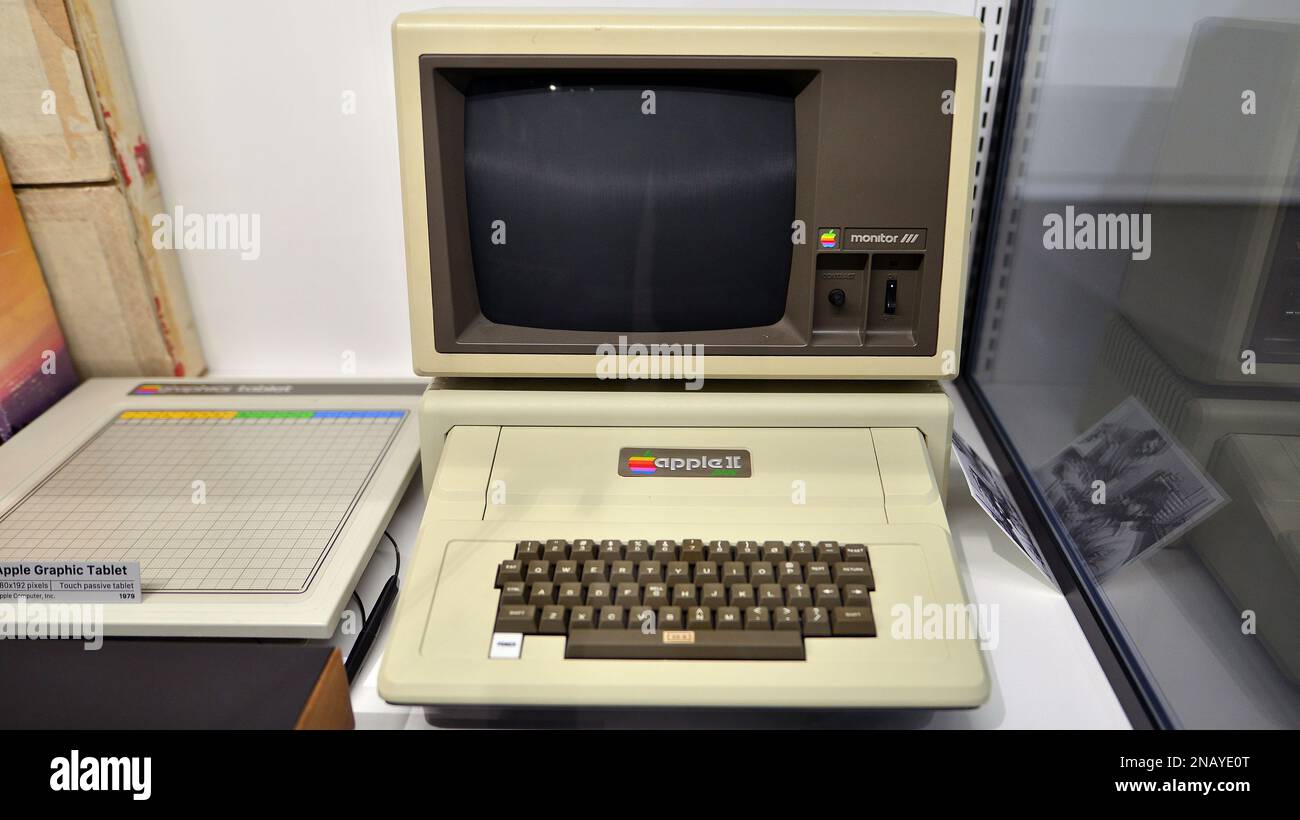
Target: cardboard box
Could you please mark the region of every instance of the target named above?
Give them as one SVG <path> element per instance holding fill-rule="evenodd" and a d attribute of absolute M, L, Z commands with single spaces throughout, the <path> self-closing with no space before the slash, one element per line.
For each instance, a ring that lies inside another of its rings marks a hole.
<path fill-rule="evenodd" d="M 114 175 L 109 140 L 102 131 L 82 70 L 69 17 L 62 0 L 0 0 L 0 144 L 13 186 L 25 185 L 112 181 Z"/>
<path fill-rule="evenodd" d="M 75 365 L 81 376 L 198 376 L 206 366 L 175 251 L 153 247 L 151 218 L 165 210 L 110 0 L 0 0 L 0 150 L 14 167 L 15 189 Z M 53 113 L 41 104 L 53 99 Z"/>

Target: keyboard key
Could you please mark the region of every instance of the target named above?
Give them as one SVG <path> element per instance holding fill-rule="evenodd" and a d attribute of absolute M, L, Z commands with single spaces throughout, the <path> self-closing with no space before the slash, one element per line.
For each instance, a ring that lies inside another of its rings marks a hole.
<path fill-rule="evenodd" d="M 831 629 L 827 610 L 820 607 L 808 607 L 803 610 L 802 619 L 802 634 L 806 637 L 822 637 L 831 635 Z"/>
<path fill-rule="evenodd" d="M 694 581 L 698 584 L 717 582 L 720 578 L 718 565 L 710 561 L 703 561 L 694 564 Z"/>
<path fill-rule="evenodd" d="M 553 572 L 552 580 L 554 583 L 561 584 L 578 580 L 578 565 L 576 561 L 570 560 L 561 560 L 556 563 Z"/>
<path fill-rule="evenodd" d="M 568 558 L 568 546 L 567 542 L 561 539 L 553 539 L 546 542 L 543 552 L 542 558 L 553 563 L 564 560 Z"/>
<path fill-rule="evenodd" d="M 698 597 L 698 591 L 695 585 L 687 583 L 678 583 L 672 587 L 672 605 L 685 609 L 703 604 L 703 602 Z"/>
<path fill-rule="evenodd" d="M 537 582 L 530 585 L 528 596 L 528 603 L 534 606 L 541 607 L 555 603 L 555 590 L 554 585 L 550 582 Z"/>
<path fill-rule="evenodd" d="M 541 612 L 541 620 L 539 627 L 540 634 L 566 634 L 566 614 L 564 606 L 556 605 L 544 606 Z"/>
<path fill-rule="evenodd" d="M 604 582 L 608 581 L 606 566 L 605 560 L 592 560 L 584 563 L 581 576 L 581 580 L 584 585 L 589 585 L 593 583 Z"/>
<path fill-rule="evenodd" d="M 771 563 L 767 561 L 756 561 L 749 564 L 749 579 L 751 584 L 755 586 L 774 581 L 775 577 L 773 567 Z"/>
<path fill-rule="evenodd" d="M 745 609 L 744 622 L 744 627 L 747 631 L 762 630 L 767 630 L 771 629 L 771 623 L 768 608 L 763 606 L 753 606 Z"/>
<path fill-rule="evenodd" d="M 515 558 L 525 562 L 541 558 L 542 550 L 542 544 L 538 541 L 521 541 L 516 544 Z"/>
<path fill-rule="evenodd" d="M 495 587 L 500 588 L 506 583 L 514 581 L 522 581 L 524 572 L 523 562 L 519 560 L 508 560 L 502 562 L 498 568 Z"/>
<path fill-rule="evenodd" d="M 587 589 L 585 603 L 588 605 L 598 609 L 612 602 L 612 587 L 610 583 L 604 582 L 591 584 Z"/>
<path fill-rule="evenodd" d="M 699 599 L 699 594 L 693 583 L 675 583 L 672 588 L 672 606 L 684 608 L 689 607 L 696 607 L 703 602 Z"/>
<path fill-rule="evenodd" d="M 586 629 L 591 629 L 594 625 L 594 611 L 592 607 L 588 606 L 578 606 L 571 609 L 569 621 L 569 630 Z"/>
<path fill-rule="evenodd" d="M 815 552 L 813 546 L 808 542 L 793 542 L 789 551 L 789 556 L 790 560 L 801 565 L 805 565 L 815 560 Z"/>
<path fill-rule="evenodd" d="M 781 586 L 772 582 L 758 587 L 758 596 L 757 605 L 768 607 L 770 609 L 783 605 L 784 601 L 784 597 Z"/>
<path fill-rule="evenodd" d="M 876 631 L 871 609 L 867 607 L 837 607 L 832 612 L 832 629 L 834 635 L 855 636 L 876 636 Z"/>
<path fill-rule="evenodd" d="M 569 555 L 569 558 L 580 563 L 596 558 L 599 548 L 595 541 L 588 539 L 580 539 L 572 542 Z"/>
<path fill-rule="evenodd" d="M 720 583 L 711 583 L 701 585 L 702 594 L 699 602 L 703 605 L 714 608 L 722 606 L 726 604 L 726 589 L 724 585 Z"/>
<path fill-rule="evenodd" d="M 635 564 L 630 560 L 621 560 L 613 563 L 610 568 L 610 583 L 630 582 L 635 580 Z"/>
<path fill-rule="evenodd" d="M 665 581 L 662 562 L 656 560 L 641 561 L 637 566 L 637 582 L 643 584 L 659 583 Z"/>
<path fill-rule="evenodd" d="M 757 541 L 741 541 L 736 544 L 735 553 L 735 560 L 745 564 L 747 564 L 761 557 L 761 548 Z"/>
<path fill-rule="evenodd" d="M 786 560 L 787 551 L 784 542 L 778 541 L 766 541 L 761 548 L 761 556 L 762 560 L 774 563 Z"/>
<path fill-rule="evenodd" d="M 661 607 L 666 606 L 670 603 L 669 594 L 669 587 L 663 583 L 652 583 L 644 586 L 642 600 L 643 604 L 657 609 Z"/>
<path fill-rule="evenodd" d="M 623 629 L 626 624 L 624 607 L 614 605 L 601 607 L 600 614 L 599 629 Z"/>
<path fill-rule="evenodd" d="M 840 549 L 838 543 L 833 541 L 823 541 L 817 543 L 815 551 L 816 560 L 830 564 L 838 562 L 841 557 Z"/>
<path fill-rule="evenodd" d="M 549 561 L 543 560 L 534 560 L 529 563 L 526 577 L 528 581 L 532 582 L 543 581 L 549 581 L 551 577 L 551 565 Z"/>
<path fill-rule="evenodd" d="M 843 544 L 842 551 L 843 561 L 850 562 L 869 562 L 869 557 L 867 549 L 865 545 L 859 543 Z"/>
<path fill-rule="evenodd" d="M 652 633 L 658 629 L 656 610 L 642 605 L 629 608 L 627 624 L 628 628 Z"/>
<path fill-rule="evenodd" d="M 863 584 L 846 584 L 842 590 L 843 604 L 848 607 L 863 606 L 870 606 L 870 594 L 867 586 Z"/>
<path fill-rule="evenodd" d="M 526 584 L 522 582 L 508 582 L 502 586 L 502 591 L 500 603 L 505 604 L 524 604 L 526 601 Z"/>
<path fill-rule="evenodd" d="M 568 607 L 581 606 L 584 601 L 584 597 L 582 585 L 578 582 L 567 582 L 559 585 L 556 603 L 563 606 Z"/>
<path fill-rule="evenodd" d="M 719 630 L 740 630 L 743 624 L 741 617 L 741 609 L 733 606 L 719 608 L 715 614 L 715 628 Z"/>
<path fill-rule="evenodd" d="M 689 582 L 692 581 L 691 565 L 687 562 L 681 561 L 670 561 L 667 565 L 667 579 L 669 583 Z"/>
<path fill-rule="evenodd" d="M 829 566 L 826 562 L 816 561 L 806 565 L 805 570 L 805 582 L 811 586 L 816 586 L 822 584 L 828 584 L 832 582 Z"/>
<path fill-rule="evenodd" d="M 537 607 L 530 605 L 503 605 L 498 610 L 494 632 L 513 632 L 525 634 L 537 634 Z"/>
<path fill-rule="evenodd" d="M 731 606 L 742 608 L 755 605 L 755 597 L 754 588 L 748 584 L 735 584 L 729 590 L 729 602 Z"/>
<path fill-rule="evenodd" d="M 711 541 L 707 548 L 706 554 L 709 561 L 717 564 L 721 564 L 733 559 L 734 553 L 732 545 L 727 541 Z"/>
<path fill-rule="evenodd" d="M 814 587 L 814 600 L 815 606 L 825 608 L 831 608 L 840 605 L 840 598 L 838 588 L 831 584 L 823 584 Z"/>
<path fill-rule="evenodd" d="M 794 561 L 788 561 L 780 563 L 776 566 L 778 583 L 785 585 L 785 584 L 801 582 L 803 579 L 803 574 L 802 565 Z"/>
<path fill-rule="evenodd" d="M 748 580 L 745 566 L 742 562 L 736 561 L 730 561 L 722 564 L 722 583 L 727 587 L 737 583 L 744 583 Z"/>
<path fill-rule="evenodd" d="M 687 611 L 687 630 L 712 630 L 712 612 L 708 608 L 702 607 L 695 607 Z"/>
<path fill-rule="evenodd" d="M 700 562 L 705 560 L 705 545 L 703 541 L 699 539 L 686 539 L 682 543 L 679 555 L 680 560 L 695 563 Z"/>
<path fill-rule="evenodd" d="M 623 545 L 621 541 L 613 540 L 602 540 L 600 546 L 598 553 L 598 558 L 608 563 L 623 559 Z"/>
<path fill-rule="evenodd" d="M 644 635 L 638 630 L 585 630 L 570 635 L 566 643 L 565 658 L 724 660 L 804 660 L 805 656 L 802 639 L 798 633 L 790 631 L 753 632 L 724 630 L 692 631 L 660 629 L 656 635 Z"/>
<path fill-rule="evenodd" d="M 834 565 L 833 570 L 834 581 L 838 586 L 842 587 L 849 583 L 860 583 L 870 588 L 874 587 L 870 565 L 863 562 L 841 562 Z"/>
<path fill-rule="evenodd" d="M 651 545 L 649 541 L 642 539 L 628 541 L 625 558 L 626 557 L 632 560 L 649 560 Z M 639 556 L 636 558 L 632 558 L 633 555 Z"/>
<path fill-rule="evenodd" d="M 811 587 L 805 584 L 794 584 L 786 587 L 786 604 L 797 609 L 802 609 L 813 605 L 813 601 Z"/>
<path fill-rule="evenodd" d="M 789 607 L 779 607 L 772 610 L 774 630 L 788 630 L 797 632 L 801 629 L 797 610 Z"/>
<path fill-rule="evenodd" d="M 678 556 L 678 546 L 675 541 L 667 540 L 660 540 L 655 542 L 652 553 L 653 558 L 665 562 L 677 561 Z"/>
<path fill-rule="evenodd" d="M 677 630 L 683 628 L 682 609 L 674 606 L 659 607 L 658 614 L 658 623 L 660 629 L 669 630 Z"/>
<path fill-rule="evenodd" d="M 640 588 L 638 584 L 634 582 L 629 582 L 625 583 L 619 583 L 616 588 L 614 604 L 623 607 L 632 607 L 640 604 Z"/>

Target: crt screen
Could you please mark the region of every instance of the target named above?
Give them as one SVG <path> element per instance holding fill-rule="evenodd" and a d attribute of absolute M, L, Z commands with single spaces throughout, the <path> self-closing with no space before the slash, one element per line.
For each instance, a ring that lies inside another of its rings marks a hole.
<path fill-rule="evenodd" d="M 707 84 L 648 78 L 593 79 L 538 74 L 475 80 L 467 90 L 465 105 L 465 176 L 474 272 L 482 314 L 494 323 L 563 330 L 647 332 L 710 330 L 771 325 L 784 317 L 795 197 L 795 127 L 793 95 L 760 90 L 754 83 L 735 79 Z"/>

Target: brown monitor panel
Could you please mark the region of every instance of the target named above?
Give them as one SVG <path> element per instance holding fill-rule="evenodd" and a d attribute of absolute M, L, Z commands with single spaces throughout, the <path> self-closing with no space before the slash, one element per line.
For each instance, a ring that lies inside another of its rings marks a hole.
<path fill-rule="evenodd" d="M 956 82 L 956 59 L 921 57 L 681 57 L 425 54 L 419 61 L 434 340 L 439 353 L 591 354 L 610 342 L 704 344 L 711 355 L 924 356 L 936 355 L 953 128 L 950 102 Z"/>

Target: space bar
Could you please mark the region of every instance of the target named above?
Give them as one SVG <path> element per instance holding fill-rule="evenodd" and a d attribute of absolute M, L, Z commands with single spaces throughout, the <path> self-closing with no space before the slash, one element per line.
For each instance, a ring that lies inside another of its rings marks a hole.
<path fill-rule="evenodd" d="M 567 639 L 565 657 L 571 659 L 674 659 L 697 660 L 805 660 L 802 637 L 798 632 L 780 631 L 765 632 L 743 631 L 671 631 L 645 635 L 638 630 L 596 630 L 572 630 Z"/>

